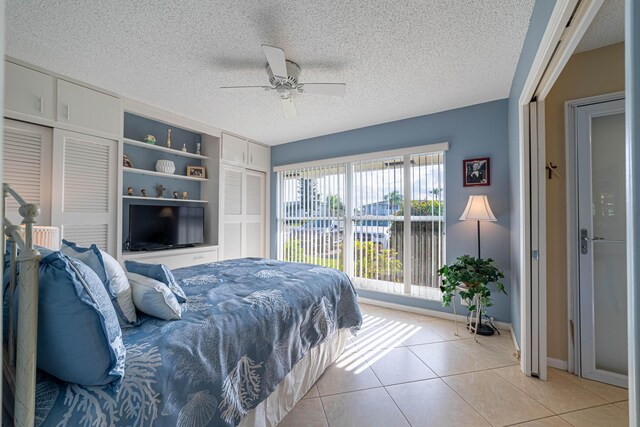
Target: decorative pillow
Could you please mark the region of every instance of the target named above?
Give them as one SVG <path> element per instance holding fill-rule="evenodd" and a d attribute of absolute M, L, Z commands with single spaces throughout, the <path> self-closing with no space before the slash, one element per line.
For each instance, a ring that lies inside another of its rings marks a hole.
<path fill-rule="evenodd" d="M 136 310 L 132 298 L 132 293 L 130 284 L 127 278 L 126 274 L 117 260 L 104 251 L 100 251 L 104 265 L 105 271 L 111 287 L 116 294 L 116 299 L 117 303 L 116 310 L 118 317 L 121 326 L 127 326 L 137 322 Z"/>
<path fill-rule="evenodd" d="M 148 264 L 132 261 L 125 261 L 125 264 L 127 271 L 149 277 L 163 283 L 168 286 L 175 296 L 179 303 L 184 303 L 187 299 L 183 290 L 177 283 L 169 268 L 163 264 Z"/>
<path fill-rule="evenodd" d="M 155 317 L 166 320 L 181 319 L 181 307 L 171 290 L 163 283 L 152 278 L 135 273 L 127 272 L 127 276 L 130 282 L 132 290 L 133 301 L 138 310 Z"/>
<path fill-rule="evenodd" d="M 58 252 L 51 252 L 44 256 L 40 263 L 37 367 L 64 381 L 86 386 L 111 385 L 117 389 L 124 374 L 125 356 L 125 348 L 122 341 L 122 334 L 115 311 L 103 284 L 93 270 L 78 260 L 69 258 Z"/>
<path fill-rule="evenodd" d="M 115 298 L 115 292 L 111 289 L 105 269 L 104 262 L 100 251 L 94 243 L 88 248 L 83 248 L 78 246 L 74 243 L 63 239 L 60 251 L 65 255 L 71 258 L 78 259 L 91 268 L 98 276 L 111 296 Z"/>

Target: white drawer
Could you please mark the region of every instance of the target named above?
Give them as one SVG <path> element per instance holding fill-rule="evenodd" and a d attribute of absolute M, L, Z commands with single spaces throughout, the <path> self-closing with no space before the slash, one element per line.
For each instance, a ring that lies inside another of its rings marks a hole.
<path fill-rule="evenodd" d="M 210 247 L 202 250 L 189 249 L 185 249 L 182 254 L 180 249 L 147 253 L 132 253 L 123 255 L 124 260 L 131 260 L 144 263 L 157 264 L 166 264 L 170 269 L 174 269 L 186 267 L 218 261 L 218 254 L 217 247 Z"/>

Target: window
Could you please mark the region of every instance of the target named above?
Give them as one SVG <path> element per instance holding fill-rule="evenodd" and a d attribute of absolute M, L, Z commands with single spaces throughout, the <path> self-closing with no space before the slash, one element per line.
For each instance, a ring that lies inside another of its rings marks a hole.
<path fill-rule="evenodd" d="M 357 287 L 391 293 L 405 294 L 433 299 L 440 299 L 438 269 L 444 264 L 444 150 L 447 144 L 439 144 L 435 147 L 421 147 L 412 152 L 406 150 L 368 155 L 364 158 L 337 159 L 326 164 L 305 166 L 295 168 L 281 167 L 276 169 L 278 176 L 278 256 L 280 260 L 311 263 L 336 268 L 348 273 Z"/>

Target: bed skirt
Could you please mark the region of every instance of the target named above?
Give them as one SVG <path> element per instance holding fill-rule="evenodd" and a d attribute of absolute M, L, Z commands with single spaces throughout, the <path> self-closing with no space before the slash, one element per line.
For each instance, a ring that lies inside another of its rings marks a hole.
<path fill-rule="evenodd" d="M 239 425 L 241 427 L 275 427 L 307 393 L 323 373 L 328 366 L 335 362 L 344 350 L 351 332 L 349 328 L 340 330 L 328 340 L 311 349 L 303 358 L 299 360 L 288 375 L 282 380 L 271 394 L 255 408 L 248 412 Z"/>

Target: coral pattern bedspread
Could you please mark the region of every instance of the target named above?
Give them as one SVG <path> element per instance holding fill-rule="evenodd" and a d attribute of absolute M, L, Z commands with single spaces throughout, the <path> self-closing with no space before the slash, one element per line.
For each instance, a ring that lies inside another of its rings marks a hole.
<path fill-rule="evenodd" d="M 335 270 L 307 264 L 288 263 L 256 258 L 225 261 L 177 270 L 173 273 L 189 299 L 182 306 L 182 320 L 166 321 L 146 316 L 141 325 L 122 330 L 127 353 L 125 377 L 117 394 L 106 387 L 86 387 L 61 383 L 43 373 L 38 373 L 36 425 L 57 426 L 233 426 L 239 424 L 241 417 L 267 397 L 309 349 L 324 341 L 339 328 L 359 328 L 362 320 L 353 286 L 346 275 Z"/>

